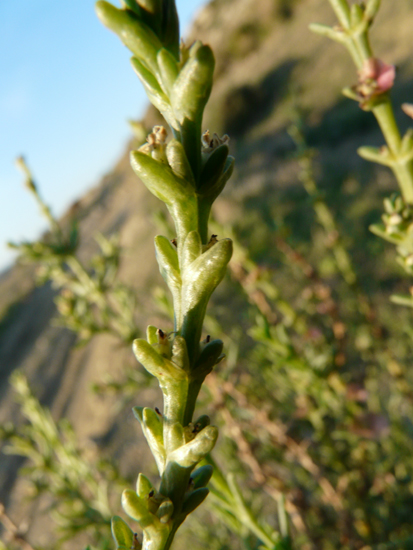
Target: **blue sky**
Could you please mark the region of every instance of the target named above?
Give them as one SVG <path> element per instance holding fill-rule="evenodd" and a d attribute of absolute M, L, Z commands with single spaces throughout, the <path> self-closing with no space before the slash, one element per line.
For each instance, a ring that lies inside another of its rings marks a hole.
<path fill-rule="evenodd" d="M 13 254 L 5 246 L 6 241 L 34 240 L 45 227 L 34 202 L 22 185 L 22 177 L 13 164 L 18 155 L 24 155 L 45 198 L 55 214 L 61 215 L 69 204 L 97 182 L 121 154 L 130 135 L 127 119 L 139 117 L 145 110 L 147 103 L 146 97 L 129 63 L 129 54 L 114 34 L 105 29 L 95 17 L 93 0 L 25 0 L 21 2 L 0 2 L 0 270 L 13 261 Z M 176 0 L 183 34 L 196 12 L 207 1 L 203 0 Z"/>

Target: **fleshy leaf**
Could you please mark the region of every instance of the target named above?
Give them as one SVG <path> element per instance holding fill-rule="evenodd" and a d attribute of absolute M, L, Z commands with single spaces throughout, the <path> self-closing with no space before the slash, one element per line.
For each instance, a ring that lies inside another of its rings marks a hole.
<path fill-rule="evenodd" d="M 166 48 L 162 48 L 157 55 L 157 59 L 159 70 L 159 74 L 162 86 L 165 92 L 169 95 L 176 80 L 179 74 L 178 65 L 174 57 Z"/>
<path fill-rule="evenodd" d="M 181 284 L 181 279 L 180 270 L 177 252 L 177 248 L 166 238 L 162 236 L 155 236 L 155 244 L 156 256 L 161 274 L 171 291 L 174 297 L 174 309 L 176 310 L 179 304 L 179 300 Z"/>
<path fill-rule="evenodd" d="M 206 375 L 210 373 L 215 365 L 218 363 L 222 355 L 223 347 L 223 343 L 220 339 L 215 339 L 206 344 L 199 357 L 194 368 L 192 377 L 195 378 L 201 377 L 204 379 Z"/>
<path fill-rule="evenodd" d="M 144 475 L 141 472 L 138 477 L 137 484 L 137 493 L 140 498 L 146 498 L 150 492 L 153 488 L 152 484 L 148 478 Z"/>
<path fill-rule="evenodd" d="M 165 203 L 170 213 L 174 220 L 178 236 L 178 238 L 197 228 L 198 224 L 197 201 L 195 193 L 190 183 L 175 175 L 171 168 L 165 164 L 157 161 L 145 153 L 138 151 L 131 151 L 131 165 L 135 172 L 147 187 L 154 195 Z"/>
<path fill-rule="evenodd" d="M 212 450 L 218 436 L 218 429 L 214 426 L 207 426 L 202 431 L 197 434 L 193 440 L 178 448 L 169 455 L 168 460 L 169 462 L 173 462 L 184 468 L 192 468 Z"/>
<path fill-rule="evenodd" d="M 123 519 L 118 516 L 113 516 L 111 523 L 111 528 L 112 534 L 118 548 L 120 547 L 131 548 L 133 543 L 133 532 Z"/>
<path fill-rule="evenodd" d="M 182 309 L 183 321 L 182 332 L 187 342 L 188 352 L 190 359 L 196 354 L 199 344 L 201 328 L 198 320 L 204 317 L 208 301 L 212 293 L 224 276 L 226 271 L 226 267 L 232 255 L 232 241 L 229 239 L 223 239 L 215 244 L 189 265 L 185 271 L 182 283 Z"/>
<path fill-rule="evenodd" d="M 141 61 L 134 56 L 131 60 L 132 67 L 138 76 L 141 82 L 144 87 L 150 101 L 162 114 L 169 124 L 173 127 L 177 126 L 174 117 L 171 106 L 167 97 L 157 81 L 157 79 L 151 71 L 147 69 Z"/>
<path fill-rule="evenodd" d="M 170 530 L 168 526 L 160 522 L 156 515 L 152 514 L 148 509 L 144 500 L 139 498 L 137 494 L 131 490 L 125 490 L 122 495 L 122 505 L 125 511 L 128 515 L 139 523 L 144 532 L 144 548 L 149 548 L 153 547 L 162 549 L 168 537 Z"/>
<path fill-rule="evenodd" d="M 145 340 L 141 339 L 138 339 L 133 342 L 133 350 L 138 361 L 144 366 L 146 370 L 159 379 L 168 378 L 174 380 L 182 380 L 186 378 L 185 372 L 171 361 L 163 357 Z"/>
<path fill-rule="evenodd" d="M 162 0 L 139 0 L 139 3 L 142 8 L 142 18 L 145 22 L 155 33 L 159 37 L 161 36 L 162 26 Z"/>
<path fill-rule="evenodd" d="M 130 517 L 136 521 L 141 524 L 150 523 L 152 519 L 146 503 L 144 499 L 140 498 L 135 492 L 129 489 L 123 490 L 122 499 L 122 506 L 125 511 Z"/>
<path fill-rule="evenodd" d="M 160 521 L 163 524 L 168 522 L 173 514 L 174 508 L 173 504 L 171 500 L 168 499 L 161 503 L 161 504 L 158 509 L 157 514 L 156 514 Z"/>
<path fill-rule="evenodd" d="M 205 487 L 195 490 L 186 497 L 183 504 L 182 509 L 182 514 L 187 515 L 194 511 L 205 499 L 209 493 L 209 489 Z"/>
<path fill-rule="evenodd" d="M 158 340 L 157 331 L 158 331 L 157 327 L 153 326 L 154 325 L 149 325 L 147 328 L 147 341 L 152 345 L 153 345 L 157 344 Z"/>
<path fill-rule="evenodd" d="M 383 149 L 379 149 L 375 147 L 365 146 L 358 148 L 357 152 L 363 159 L 380 164 L 390 167 L 394 166 L 395 160 L 387 148 Z"/>
<path fill-rule="evenodd" d="M 191 477 L 194 485 L 194 489 L 203 488 L 201 487 L 206 487 L 211 478 L 213 473 L 213 469 L 212 465 L 208 464 L 199 468 L 192 473 Z"/>
<path fill-rule="evenodd" d="M 168 440 L 165 445 L 169 452 L 170 452 L 181 446 L 185 444 L 184 430 L 181 424 L 176 422 L 171 425 L 169 430 L 167 430 L 166 435 L 168 436 Z"/>
<path fill-rule="evenodd" d="M 201 256 L 202 252 L 202 244 L 200 236 L 198 231 L 191 231 L 187 236 L 183 244 L 182 263 L 185 269 L 194 262 L 197 258 Z"/>
<path fill-rule="evenodd" d="M 133 410 L 134 415 L 139 421 L 146 439 L 157 464 L 159 472 L 162 476 L 165 466 L 166 455 L 163 441 L 163 425 L 156 412 L 149 408 L 134 407 Z"/>
<path fill-rule="evenodd" d="M 189 58 L 182 69 L 173 87 L 171 98 L 171 102 L 176 116 L 181 124 L 187 119 L 194 121 L 199 121 L 209 97 L 211 90 L 215 62 L 211 48 L 198 42 L 191 47 Z"/>
<path fill-rule="evenodd" d="M 176 8 L 175 0 L 163 0 L 163 8 L 162 35 L 162 42 L 167 49 L 174 55 L 177 61 L 179 61 L 179 47 L 180 41 L 179 20 Z"/>
<path fill-rule="evenodd" d="M 151 72 L 157 73 L 157 52 L 162 48 L 162 44 L 156 35 L 146 24 L 139 20 L 135 12 L 123 9 L 119 9 L 104 0 L 99 0 L 96 4 L 96 11 L 99 18 L 104 25 L 117 34 L 125 46 L 146 65 Z"/>
<path fill-rule="evenodd" d="M 229 152 L 229 147 L 225 144 L 218 147 L 210 154 L 203 167 L 201 172 L 199 185 L 198 188 L 198 193 L 203 194 L 204 191 L 208 191 L 210 187 L 216 183 L 220 177 L 224 169 Z"/>
<path fill-rule="evenodd" d="M 175 365 L 179 366 L 179 368 L 187 372 L 189 372 L 190 367 L 189 364 L 188 354 L 186 342 L 184 338 L 178 335 L 174 339 L 172 347 L 172 360 Z"/>
<path fill-rule="evenodd" d="M 194 176 L 190 165 L 184 149 L 181 143 L 177 139 L 172 139 L 168 144 L 166 151 L 168 161 L 175 175 L 183 179 L 188 182 L 190 182 L 191 186 L 195 188 Z"/>

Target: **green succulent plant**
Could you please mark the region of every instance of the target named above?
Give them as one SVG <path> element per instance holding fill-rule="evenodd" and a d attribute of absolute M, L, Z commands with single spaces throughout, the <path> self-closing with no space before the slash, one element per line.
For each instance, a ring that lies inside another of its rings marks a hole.
<path fill-rule="evenodd" d="M 144 145 L 131 153 L 132 168 L 149 190 L 165 204 L 174 222 L 176 238 L 170 241 L 162 235 L 155 238 L 156 256 L 161 273 L 173 296 L 174 324 L 171 334 L 149 325 L 146 339 L 135 340 L 133 347 L 136 358 L 158 381 L 164 397 L 164 409 L 162 415 L 149 408 L 133 409 L 156 461 L 161 479 L 159 490 L 153 488 L 143 474 L 139 474 L 137 492 L 128 489 L 123 492 L 122 505 L 127 514 L 139 523 L 144 533 L 142 547 L 153 550 L 163 550 L 169 548 L 179 524 L 208 496 L 207 484 L 213 468 L 204 466 L 197 470 L 196 466 L 214 447 L 219 432 L 205 415 L 193 423 L 193 416 L 199 391 L 206 376 L 223 357 L 221 340 L 202 339 L 203 321 L 210 296 L 223 278 L 232 253 L 232 241 L 208 236 L 208 221 L 213 202 L 222 191 L 232 172 L 234 161 L 229 155 L 228 137 L 211 136 L 202 129 L 203 112 L 211 92 L 214 68 L 214 57 L 211 48 L 197 41 L 189 47 L 180 42 L 178 18 L 174 1 L 127 1 L 124 8 L 119 9 L 102 0 L 96 3 L 98 16 L 105 25 L 115 32 L 132 53 L 132 64 L 150 99 L 169 125 L 171 134 L 169 141 L 164 127 L 156 126 Z M 120 518 L 113 518 L 113 532 L 119 548 L 136 544 L 133 533 Z"/>

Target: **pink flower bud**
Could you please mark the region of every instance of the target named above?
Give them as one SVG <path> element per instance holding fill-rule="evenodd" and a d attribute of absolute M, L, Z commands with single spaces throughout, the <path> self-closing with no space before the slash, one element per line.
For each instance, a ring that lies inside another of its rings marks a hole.
<path fill-rule="evenodd" d="M 376 95 L 382 94 L 391 89 L 394 83 L 395 75 L 395 67 L 385 63 L 379 59 L 375 58 L 370 58 L 364 61 L 362 68 L 358 72 L 359 80 L 357 90 L 364 98 L 369 98 Z"/>

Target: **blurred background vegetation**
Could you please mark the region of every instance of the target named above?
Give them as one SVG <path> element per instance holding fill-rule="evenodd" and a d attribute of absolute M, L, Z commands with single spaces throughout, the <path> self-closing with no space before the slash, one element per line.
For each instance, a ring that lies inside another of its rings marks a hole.
<path fill-rule="evenodd" d="M 175 546 L 230 550 L 272 548 L 273 532 L 290 533 L 293 549 L 413 549 L 413 433 L 412 312 L 389 301 L 392 293 L 409 293 L 410 281 L 396 261 L 394 249 L 369 232 L 369 225 L 381 219 L 383 200 L 397 189 L 388 169 L 367 164 L 354 153 L 358 146 L 383 144 L 373 116 L 339 95 L 342 87 L 355 83 L 357 77 L 345 51 L 308 32 L 309 22 L 333 23 L 333 15 L 326 0 L 215 0 L 201 12 L 191 34 L 212 46 L 217 59 L 216 81 L 205 124 L 212 132 L 229 133 L 237 170 L 215 210 L 211 232 L 235 240 L 235 252 L 228 275 L 217 291 L 206 320 L 205 334 L 224 339 L 227 359 L 208 377 L 199 412 L 209 414 L 222 433 L 213 456 L 218 468 L 206 506 L 196 512 L 178 534 Z M 129 341 L 150 323 L 171 331 L 169 298 L 157 273 L 152 242 L 158 232 L 174 238 L 164 212 L 130 171 L 127 152 L 110 174 L 66 213 L 39 242 L 22 246 L 23 262 L 0 276 L 0 417 L 3 442 L 0 469 L 2 539 L 6 548 L 76 548 L 88 544 L 100 549 L 112 547 L 108 521 L 112 513 L 119 513 L 119 486 L 151 466 L 145 444 L 130 411 L 132 405 L 154 405 L 161 400 L 157 389 L 132 357 Z M 396 107 L 413 96 L 413 63 L 411 57 L 412 1 L 384 3 L 371 37 L 377 56 L 399 68 L 393 93 Z M 151 108 L 142 122 L 145 129 L 160 121 Z M 402 130 L 408 126 L 408 118 L 395 108 Z"/>

